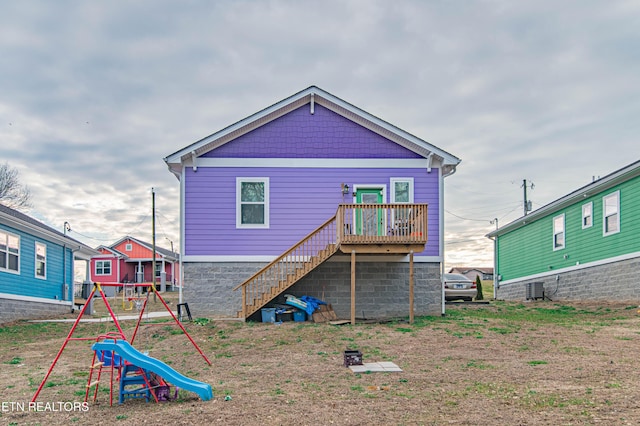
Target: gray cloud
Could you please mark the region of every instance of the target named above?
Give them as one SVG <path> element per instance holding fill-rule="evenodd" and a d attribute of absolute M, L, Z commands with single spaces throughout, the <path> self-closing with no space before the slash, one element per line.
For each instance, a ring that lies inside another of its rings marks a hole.
<path fill-rule="evenodd" d="M 179 182 L 166 170 L 162 157 L 313 84 L 464 159 L 456 174 L 446 179 L 447 263 L 491 263 L 491 242 L 483 236 L 494 227 L 488 221 L 497 217 L 504 224 L 522 214 L 522 179 L 536 183 L 530 196 L 537 208 L 591 181 L 591 176 L 604 175 L 637 159 L 637 117 L 640 112 L 638 2 L 628 1 L 509 2 L 505 1 L 442 2 L 404 1 L 176 1 L 148 1 L 134 2 L 29 1 L 3 2 L 0 20 L 0 160 L 16 166 L 34 194 L 34 214 L 59 229 L 68 220 L 77 236 L 91 245 L 112 242 L 126 233 L 149 239 L 150 189 L 155 186 L 162 237 L 178 243 Z"/>

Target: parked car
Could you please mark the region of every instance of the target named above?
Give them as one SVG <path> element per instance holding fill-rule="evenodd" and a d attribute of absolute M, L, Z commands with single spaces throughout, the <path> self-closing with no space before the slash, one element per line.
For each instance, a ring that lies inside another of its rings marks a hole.
<path fill-rule="evenodd" d="M 444 273 L 444 284 L 445 300 L 456 300 L 461 299 L 470 301 L 477 296 L 477 288 L 476 283 L 465 276 L 461 274 Z"/>

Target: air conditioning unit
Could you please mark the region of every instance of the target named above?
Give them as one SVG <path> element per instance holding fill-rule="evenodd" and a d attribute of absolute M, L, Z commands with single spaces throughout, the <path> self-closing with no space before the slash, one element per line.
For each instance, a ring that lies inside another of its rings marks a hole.
<path fill-rule="evenodd" d="M 531 300 L 544 299 L 544 289 L 543 282 L 530 282 L 526 284 L 526 300 Z"/>

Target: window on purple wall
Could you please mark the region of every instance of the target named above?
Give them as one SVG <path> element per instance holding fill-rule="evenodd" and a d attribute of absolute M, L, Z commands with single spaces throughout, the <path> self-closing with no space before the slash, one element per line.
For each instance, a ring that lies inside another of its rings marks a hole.
<path fill-rule="evenodd" d="M 269 178 L 260 178 L 238 177 L 236 180 L 236 228 L 269 228 Z"/>

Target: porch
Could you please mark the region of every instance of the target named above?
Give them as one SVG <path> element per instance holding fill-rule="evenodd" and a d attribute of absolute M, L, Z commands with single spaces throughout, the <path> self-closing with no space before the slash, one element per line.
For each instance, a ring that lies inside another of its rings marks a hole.
<path fill-rule="evenodd" d="M 409 273 L 408 282 L 410 299 L 408 309 L 411 322 L 413 318 L 413 254 L 423 251 L 427 242 L 427 204 L 340 204 L 335 215 L 266 266 L 233 290 L 242 289 L 242 311 L 238 312 L 239 317 L 246 319 L 337 253 L 341 252 L 351 255 L 351 322 L 355 323 L 355 266 L 358 254 L 396 255 L 401 254 L 409 255 Z"/>

